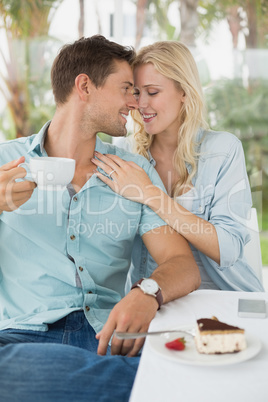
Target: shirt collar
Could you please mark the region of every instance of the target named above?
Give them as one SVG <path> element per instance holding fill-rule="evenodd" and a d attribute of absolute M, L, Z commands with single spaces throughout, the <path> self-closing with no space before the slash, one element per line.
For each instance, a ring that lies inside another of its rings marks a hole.
<path fill-rule="evenodd" d="M 148 148 L 147 153 L 148 151 L 149 161 L 153 166 L 154 168 L 156 166 L 156 162 L 152 156 L 152 155 L 149 149 Z"/>
<path fill-rule="evenodd" d="M 109 150 L 108 147 L 110 145 L 102 141 L 97 135 L 96 137 L 95 150 L 103 154 L 109 153 Z M 98 172 L 99 171 L 105 176 L 110 178 L 109 174 L 108 174 L 103 170 L 99 167 L 97 167 Z M 100 181 L 102 185 L 105 183 L 100 180 L 98 180 L 99 183 Z M 91 180 L 91 184 L 93 181 L 94 180 Z M 94 177 L 94 176 L 95 175 L 91 176 Z"/>
<path fill-rule="evenodd" d="M 104 154 L 102 153 L 107 153 L 107 144 L 101 140 L 98 136 L 96 136 L 96 140 L 95 149 L 96 151 L 101 153 Z"/>
<path fill-rule="evenodd" d="M 199 128 L 198 132 L 197 133 L 195 141 L 197 146 L 198 149 L 199 147 L 201 142 L 202 142 L 204 134 L 205 134 L 205 130 L 203 128 Z"/>
<path fill-rule="evenodd" d="M 38 134 L 36 134 L 34 139 L 31 145 L 28 150 L 28 154 L 29 153 L 33 151 L 37 152 L 39 155 L 46 154 L 44 147 L 45 138 L 47 133 L 47 130 L 51 122 L 52 121 L 48 121 L 41 129 Z"/>
<path fill-rule="evenodd" d="M 51 122 L 51 120 L 50 120 L 42 127 L 40 131 L 36 134 L 32 143 L 28 150 L 28 153 L 34 151 L 41 155 L 46 153 L 44 146 L 46 136 L 48 128 Z M 104 144 L 98 136 L 97 135 L 96 140 L 95 150 L 101 153 L 107 153 L 107 146 L 105 142 Z"/>

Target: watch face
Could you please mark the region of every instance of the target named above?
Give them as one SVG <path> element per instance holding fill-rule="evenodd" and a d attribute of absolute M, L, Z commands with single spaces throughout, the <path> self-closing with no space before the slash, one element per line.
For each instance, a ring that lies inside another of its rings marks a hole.
<path fill-rule="evenodd" d="M 140 286 L 143 291 L 149 294 L 151 294 L 153 295 L 158 291 L 159 287 L 157 283 L 157 282 L 152 279 L 144 279 L 141 284 Z"/>

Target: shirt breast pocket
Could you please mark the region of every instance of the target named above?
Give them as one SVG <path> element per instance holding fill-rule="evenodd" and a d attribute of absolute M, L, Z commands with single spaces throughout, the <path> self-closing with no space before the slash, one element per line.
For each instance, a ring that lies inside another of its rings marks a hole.
<path fill-rule="evenodd" d="M 103 228 L 102 233 L 106 236 L 114 241 L 123 240 L 129 240 L 133 238 L 136 234 L 140 220 L 141 216 L 141 209 L 142 207 L 140 203 L 134 202 L 123 198 L 123 197 L 108 196 L 104 196 L 100 198 L 100 202 L 99 225 Z"/>
<path fill-rule="evenodd" d="M 199 197 L 194 199 L 193 201 L 192 210 L 191 212 L 196 215 L 203 219 L 208 220 L 209 218 L 209 212 L 211 208 L 212 194 L 208 194 L 199 198 Z"/>

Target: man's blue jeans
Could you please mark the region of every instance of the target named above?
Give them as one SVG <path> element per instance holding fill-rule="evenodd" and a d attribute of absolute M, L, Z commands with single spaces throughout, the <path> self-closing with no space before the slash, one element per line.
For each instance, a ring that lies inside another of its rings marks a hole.
<path fill-rule="evenodd" d="M 95 332 L 88 323 L 82 311 L 73 313 L 51 325 L 47 332 L 16 330 L 11 329 L 0 331 L 0 400 L 4 402 L 52 402 L 56 401 L 89 402 L 123 402 L 128 400 L 139 362 L 139 357 L 130 358 L 122 356 L 100 356 L 96 354 L 98 342 L 95 338 Z"/>

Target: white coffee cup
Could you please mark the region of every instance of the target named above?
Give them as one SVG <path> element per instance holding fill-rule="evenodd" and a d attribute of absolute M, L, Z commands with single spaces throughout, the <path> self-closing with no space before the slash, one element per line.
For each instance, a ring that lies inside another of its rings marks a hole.
<path fill-rule="evenodd" d="M 50 157 L 34 157 L 29 160 L 29 164 L 25 162 L 19 165 L 20 166 L 25 168 L 27 172 L 25 179 L 27 180 L 31 180 L 37 183 L 39 189 L 52 190 L 59 190 L 65 188 L 67 184 L 71 182 L 73 178 L 75 170 L 75 160 L 70 158 Z"/>

